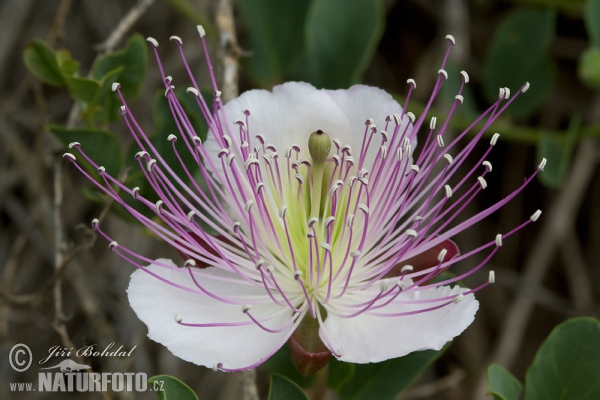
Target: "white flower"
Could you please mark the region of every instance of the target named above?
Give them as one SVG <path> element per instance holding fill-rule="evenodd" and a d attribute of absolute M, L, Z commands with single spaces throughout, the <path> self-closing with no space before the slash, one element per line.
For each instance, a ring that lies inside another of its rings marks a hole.
<path fill-rule="evenodd" d="M 181 132 L 169 137 L 175 152 L 192 152 L 208 189 L 203 191 L 191 176 L 191 169 L 184 165 L 187 176 L 177 176 L 153 147 L 123 102 L 122 113 L 141 149 L 136 157 L 161 201 L 152 203 L 98 169 L 106 184 L 103 189 L 157 235 L 174 246 L 187 261 L 178 263 L 164 259 L 152 261 L 117 244 L 94 221 L 94 227 L 111 242 L 111 249 L 139 268 L 132 275 L 128 293 L 132 308 L 149 329 L 149 338 L 161 343 L 181 359 L 230 372 L 251 368 L 265 361 L 287 341 L 302 321 L 317 321 L 319 339 L 334 356 L 343 361 L 358 363 L 378 362 L 424 349 L 439 349 L 471 324 L 479 304 L 472 293 L 493 282 L 493 271 L 486 282 L 473 290 L 448 285 L 480 269 L 501 246 L 502 240 L 540 215 L 462 256 L 450 238 L 494 212 L 516 195 L 535 175 L 504 200 L 469 219 L 449 227 L 466 204 L 488 184 L 483 177 L 492 170 L 485 157 L 498 139 L 495 135 L 477 165 L 461 179 L 450 180 L 485 132 L 479 130 L 465 149 L 448 153 L 467 132 L 444 144 L 445 123 L 425 119 L 428 109 L 418 118 L 404 110 L 391 96 L 379 89 L 358 85 L 346 90 L 318 90 L 308 84 L 292 82 L 275 87 L 273 91 L 251 90 L 223 106 L 216 85 L 213 104 L 205 103 L 192 76 L 194 94 L 210 128 L 209 138 L 202 144 L 174 94 L 170 77 L 164 77 L 167 97 Z M 433 278 L 456 262 L 491 247 L 488 257 L 477 268 L 456 278 L 432 284 Z M 113 188 L 117 186 L 153 210 L 160 224 L 129 207 Z M 498 99 L 482 116 L 486 129 L 510 101 L 504 89 Z M 432 100 L 448 76 L 441 67 Z M 419 130 L 425 139 L 417 156 L 413 155 Z M 207 235 L 200 224 L 209 225 L 218 235 Z M 449 118 L 463 100 L 459 92 Z M 417 85 L 409 79 L 411 93 Z M 463 72 L 463 86 L 469 77 Z M 158 44 L 151 38 L 155 52 Z"/>

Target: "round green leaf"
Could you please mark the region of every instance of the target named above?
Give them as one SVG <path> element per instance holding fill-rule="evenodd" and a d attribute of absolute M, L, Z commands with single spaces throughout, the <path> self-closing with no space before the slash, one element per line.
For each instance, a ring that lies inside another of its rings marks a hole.
<path fill-rule="evenodd" d="M 600 49 L 594 48 L 589 48 L 580 57 L 578 65 L 578 74 L 579 78 L 583 83 L 591 88 L 597 89 L 600 88 Z"/>
<path fill-rule="evenodd" d="M 271 374 L 270 379 L 270 388 L 268 398 L 270 400 L 308 400 L 308 397 L 306 395 L 298 385 L 289 379 L 281 375 L 277 374 Z"/>
<path fill-rule="evenodd" d="M 583 400 L 600 399 L 600 320 L 589 317 L 581 317 L 569 320 L 557 326 L 541 346 L 526 376 L 525 400 Z"/>
<path fill-rule="evenodd" d="M 190 387 L 180 380 L 172 376 L 166 375 L 160 375 L 149 378 L 148 382 L 148 389 L 156 392 L 158 396 L 159 400 L 198 400 L 197 396 Z"/>
<path fill-rule="evenodd" d="M 384 29 L 384 14 L 382 5 L 379 0 L 348 1 L 344 0 L 313 0 L 309 9 L 305 30 L 306 44 L 306 60 L 299 75 L 317 87 L 334 89 L 339 88 L 345 88 L 359 82 L 371 59 Z"/>
<path fill-rule="evenodd" d="M 54 50 L 44 41 L 40 39 L 33 39 L 25 49 L 23 54 L 24 62 L 29 71 L 38 79 L 45 83 L 56 86 L 61 86 L 65 84 Z"/>
<path fill-rule="evenodd" d="M 519 400 L 522 390 L 522 385 L 520 381 L 514 377 L 511 373 L 501 366 L 497 364 L 493 364 L 488 367 L 487 373 L 488 379 L 488 393 L 492 395 L 495 400 Z"/>
<path fill-rule="evenodd" d="M 547 54 L 548 47 L 554 36 L 555 16 L 553 12 L 547 11 L 522 10 L 511 15 L 505 20 L 496 32 L 485 62 L 484 75 L 484 91 L 490 102 L 497 101 L 499 88 L 507 87 L 515 93 L 526 81 L 531 84 L 529 91 L 519 96 L 507 111 L 512 115 L 518 118 L 526 118 L 537 112 L 553 89 L 555 81 L 555 66 Z"/>
<path fill-rule="evenodd" d="M 585 8 L 584 17 L 585 22 L 589 37 L 592 44 L 596 49 L 600 49 L 600 0 L 588 0 Z"/>

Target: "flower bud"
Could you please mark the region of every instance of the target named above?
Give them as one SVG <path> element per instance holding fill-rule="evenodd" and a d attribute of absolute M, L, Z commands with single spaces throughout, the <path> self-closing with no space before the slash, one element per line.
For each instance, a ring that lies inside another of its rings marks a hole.
<path fill-rule="evenodd" d="M 308 143 L 308 149 L 311 156 L 313 164 L 318 164 L 322 163 L 326 160 L 329 155 L 331 148 L 331 141 L 330 137 L 326 133 L 321 130 L 317 130 L 311 134 Z"/>

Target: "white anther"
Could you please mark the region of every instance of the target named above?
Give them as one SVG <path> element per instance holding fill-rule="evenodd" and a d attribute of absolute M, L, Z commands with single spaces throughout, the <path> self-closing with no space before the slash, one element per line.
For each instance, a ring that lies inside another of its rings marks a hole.
<path fill-rule="evenodd" d="M 260 191 L 265 189 L 264 188 L 265 184 L 262 182 L 258 182 L 256 186 L 255 185 L 255 189 L 256 193 L 260 194 Z"/>
<path fill-rule="evenodd" d="M 418 215 L 414 217 L 412 221 L 415 222 L 416 222 L 420 221 L 424 219 L 422 216 L 421 216 Z"/>
<path fill-rule="evenodd" d="M 492 269 L 491 271 L 490 269 L 488 277 L 488 282 L 491 284 L 495 283 L 495 273 Z"/>
<path fill-rule="evenodd" d="M 414 269 L 415 268 L 411 265 L 404 265 L 401 269 L 401 273 L 412 272 Z"/>
<path fill-rule="evenodd" d="M 68 145 L 69 149 L 72 149 L 74 147 L 81 146 L 79 142 L 72 142 Z"/>
<path fill-rule="evenodd" d="M 167 97 L 168 93 L 174 89 L 175 87 L 172 85 L 171 85 L 165 89 L 165 91 L 164 96 Z"/>
<path fill-rule="evenodd" d="M 407 158 L 411 158 L 412 156 L 412 147 L 410 144 L 406 146 L 404 152 L 405 150 L 405 156 L 406 154 Z"/>
<path fill-rule="evenodd" d="M 110 250 L 113 251 L 118 247 L 118 243 L 115 241 L 111 241 L 108 247 L 109 247 Z"/>
<path fill-rule="evenodd" d="M 368 127 L 374 135 L 375 132 L 376 134 L 377 128 L 376 124 L 372 124 Z M 371 117 L 370 119 L 372 120 Z"/>
<path fill-rule="evenodd" d="M 231 147 L 232 142 L 231 138 L 227 135 L 223 135 L 222 137 L 226 144 L 227 148 Z"/>
<path fill-rule="evenodd" d="M 464 296 L 462 293 L 458 295 L 451 301 L 456 304 L 463 300 Z"/>
<path fill-rule="evenodd" d="M 95 218 L 92 221 L 92 226 L 95 230 L 98 227 L 99 223 L 99 219 Z"/>
<path fill-rule="evenodd" d="M 120 108 L 120 112 L 123 116 L 126 112 L 126 107 L 125 105 L 121 105 Z"/>
<path fill-rule="evenodd" d="M 328 229 L 329 228 L 331 224 L 335 221 L 335 217 L 331 216 L 330 216 L 325 219 L 325 225 Z"/>
<path fill-rule="evenodd" d="M 407 229 L 405 232 L 406 235 L 411 237 L 416 238 L 417 236 L 418 235 L 416 230 L 411 229 Z"/>
<path fill-rule="evenodd" d="M 242 113 L 246 115 L 246 116 L 250 116 L 250 112 L 249 110 L 244 108 L 243 110 L 242 108 Z"/>
<path fill-rule="evenodd" d="M 174 319 L 176 323 L 180 323 L 182 321 L 182 317 L 178 315 L 175 315 Z"/>
<path fill-rule="evenodd" d="M 369 208 L 364 204 L 360 204 L 358 205 L 358 209 L 359 209 L 365 213 L 365 214 L 369 214 Z"/>
<path fill-rule="evenodd" d="M 453 161 L 453 157 L 449 154 L 444 154 L 443 158 L 445 158 L 448 164 L 448 165 L 452 165 Z"/>
<path fill-rule="evenodd" d="M 396 155 L 397 161 L 402 161 L 403 157 L 403 152 L 401 148 L 399 148 L 397 149 L 397 153 Z"/>
<path fill-rule="evenodd" d="M 325 250 L 330 252 L 331 250 L 331 245 L 327 243 L 323 242 L 322 241 L 319 245 L 324 249 L 325 249 Z"/>
<path fill-rule="evenodd" d="M 158 200 L 155 204 L 155 210 L 157 214 L 161 214 L 162 212 L 162 205 L 165 203 L 161 200 Z"/>
<path fill-rule="evenodd" d="M 365 124 L 366 126 L 370 126 L 370 125 L 374 124 L 374 122 L 373 118 L 370 118 L 370 117 L 366 119 Z"/>
<path fill-rule="evenodd" d="M 415 173 L 421 172 L 420 171 L 420 167 L 416 165 L 412 165 L 411 168 L 411 170 L 415 171 Z"/>
<path fill-rule="evenodd" d="M 507 100 L 510 98 L 510 89 L 507 87 L 503 88 L 505 89 L 505 94 L 504 99 Z"/>
<path fill-rule="evenodd" d="M 455 98 L 455 100 L 459 101 L 461 105 L 462 105 L 464 101 L 464 97 L 461 95 L 456 95 Z"/>
<path fill-rule="evenodd" d="M 364 168 L 363 168 L 359 171 L 358 176 L 359 174 L 359 178 L 363 178 L 367 176 L 368 174 L 368 170 Z"/>
<path fill-rule="evenodd" d="M 133 198 L 137 200 L 137 198 L 140 188 L 138 187 L 134 187 L 132 190 L 132 194 Z"/>
<path fill-rule="evenodd" d="M 463 70 L 459 73 L 461 74 L 463 78 L 463 82 L 465 83 L 469 83 L 469 76 L 467 72 Z"/>
<path fill-rule="evenodd" d="M 308 227 L 312 229 L 314 224 L 317 222 L 318 222 L 318 218 L 314 217 L 311 217 L 308 221 Z"/>
<path fill-rule="evenodd" d="M 265 261 L 263 259 L 259 259 L 255 262 L 255 266 L 257 270 L 258 269 L 265 264 Z"/>
<path fill-rule="evenodd" d="M 63 156 L 63 158 L 67 158 L 72 161 L 76 161 L 76 157 L 73 154 L 69 153 L 64 153 Z"/>
<path fill-rule="evenodd" d="M 172 41 L 176 41 L 181 45 L 182 45 L 182 41 L 180 37 L 176 36 L 171 36 L 170 39 Z"/>
<path fill-rule="evenodd" d="M 206 33 L 202 25 L 197 25 L 197 29 L 200 36 L 200 37 L 204 37 L 206 34 Z"/>
<path fill-rule="evenodd" d="M 445 36 L 445 39 L 449 40 L 453 46 L 456 43 L 455 38 L 451 35 L 449 34 Z"/>
<path fill-rule="evenodd" d="M 196 265 L 196 261 L 192 259 L 189 259 L 184 262 L 184 267 L 187 268 L 195 267 Z"/>
<path fill-rule="evenodd" d="M 538 209 L 535 213 L 531 215 L 530 219 L 532 222 L 536 222 L 538 220 L 542 213 L 542 211 Z"/>
<path fill-rule="evenodd" d="M 495 243 L 497 247 L 501 247 L 503 244 L 502 236 L 501 234 L 497 234 L 495 239 Z"/>
<path fill-rule="evenodd" d="M 344 145 L 341 150 L 343 154 L 344 152 L 349 156 L 353 155 L 352 154 L 352 149 L 350 145 Z"/>
<path fill-rule="evenodd" d="M 406 115 L 410 120 L 412 124 L 413 123 L 414 123 L 416 119 L 415 114 L 411 112 L 407 112 Z"/>
<path fill-rule="evenodd" d="M 527 81 L 521 90 L 522 93 L 525 93 L 530 87 L 530 83 L 528 82 Z"/>
<path fill-rule="evenodd" d="M 156 160 L 154 159 L 150 159 L 152 160 L 148 161 L 147 166 L 147 170 L 150 172 L 152 172 L 152 167 L 156 164 Z"/>
<path fill-rule="evenodd" d="M 225 155 L 229 154 L 229 150 L 225 148 L 223 148 L 219 151 L 218 156 L 220 158 Z"/>
<path fill-rule="evenodd" d="M 361 253 L 360 251 L 356 250 L 357 251 L 352 251 L 350 252 L 350 256 L 354 258 L 357 257 L 359 257 Z"/>
<path fill-rule="evenodd" d="M 294 277 L 297 281 L 302 275 L 302 272 L 300 271 L 295 271 L 294 273 Z"/>
<path fill-rule="evenodd" d="M 487 172 L 491 172 L 492 170 L 492 165 L 489 161 L 485 160 L 487 161 L 483 161 L 482 165 L 485 167 Z"/>
<path fill-rule="evenodd" d="M 235 119 L 233 122 L 233 124 L 236 124 L 241 127 L 245 130 L 245 122 L 243 120 L 239 119 Z"/>
<path fill-rule="evenodd" d="M 100 166 L 97 168 L 97 172 L 100 174 L 102 174 L 106 172 L 106 170 L 104 166 Z"/>
<path fill-rule="evenodd" d="M 307 238 L 311 239 L 315 237 L 314 233 L 312 231 L 307 233 Z"/>
<path fill-rule="evenodd" d="M 188 87 L 186 90 L 187 93 L 192 93 L 194 96 L 199 97 L 200 95 L 199 91 L 196 88 L 192 87 Z"/>
<path fill-rule="evenodd" d="M 279 213 L 279 217 L 283 219 L 284 217 L 285 219 L 285 215 L 288 207 L 284 205 L 280 208 Z"/>
<path fill-rule="evenodd" d="M 444 186 L 446 198 L 448 198 L 452 197 L 453 193 L 453 192 L 450 186 L 448 185 L 446 185 Z"/>
<path fill-rule="evenodd" d="M 485 179 L 483 177 L 479 176 L 477 179 L 481 187 L 481 189 L 486 189 L 487 185 L 487 183 Z"/>
<path fill-rule="evenodd" d="M 241 223 L 236 221 L 237 222 L 234 222 L 233 226 L 233 230 L 236 234 L 239 230 L 241 225 Z"/>
<path fill-rule="evenodd" d="M 490 141 L 490 145 L 495 146 L 500 136 L 500 134 L 495 132 Z"/>
<path fill-rule="evenodd" d="M 248 158 L 244 164 L 246 170 L 248 170 L 252 164 L 260 165 L 258 164 L 260 164 L 258 160 L 254 158 Z"/>
<path fill-rule="evenodd" d="M 448 78 L 448 75 L 446 71 L 444 69 L 440 69 L 439 71 L 438 69 L 438 75 L 443 75 L 445 80 L 449 79 Z"/>
<path fill-rule="evenodd" d="M 438 262 L 443 263 L 445 259 L 448 251 L 447 250 L 446 248 L 443 248 L 439 253 L 437 258 Z"/>
<path fill-rule="evenodd" d="M 254 148 L 254 152 L 257 153 L 259 152 L 261 148 L 260 145 L 255 145 Z"/>
<path fill-rule="evenodd" d="M 436 117 L 432 117 L 430 121 L 430 130 L 434 130 L 436 126 L 437 120 L 437 118 Z"/>
<path fill-rule="evenodd" d="M 158 47 L 159 45 L 156 39 L 152 38 L 153 37 L 150 37 L 146 38 L 146 41 L 150 43 L 155 47 Z"/>
<path fill-rule="evenodd" d="M 334 138 L 333 140 L 332 138 L 332 142 L 336 147 L 338 151 L 339 151 L 342 146 L 342 144 L 340 140 L 338 138 Z"/>
<path fill-rule="evenodd" d="M 354 214 L 349 214 L 346 221 L 346 225 L 348 228 L 352 228 L 353 224 L 353 223 L 355 216 Z"/>
<path fill-rule="evenodd" d="M 400 291 L 402 291 L 406 288 L 406 284 L 402 281 L 398 281 L 397 284 L 397 285 L 400 289 Z"/>
<path fill-rule="evenodd" d="M 382 292 L 386 292 L 388 290 L 389 284 L 389 279 L 382 279 L 380 282 L 380 291 Z"/>
<path fill-rule="evenodd" d="M 445 144 L 442 136 L 441 135 L 437 135 L 436 138 L 437 139 L 438 147 L 442 148 L 443 146 L 444 148 Z"/>
<path fill-rule="evenodd" d="M 367 179 L 363 177 L 359 177 L 358 180 L 360 182 L 365 186 L 368 186 L 368 181 Z"/>
<path fill-rule="evenodd" d="M 195 145 L 200 146 L 202 143 L 202 141 L 200 137 L 198 136 L 193 136 L 192 139 L 195 144 Z"/>
<path fill-rule="evenodd" d="M 247 212 L 249 212 L 254 204 L 254 200 L 251 200 L 251 199 L 247 201 L 244 206 L 244 210 Z"/>
<path fill-rule="evenodd" d="M 546 158 L 542 158 L 542 159 L 538 167 L 539 170 L 543 171 L 545 166 L 547 162 Z"/>
<path fill-rule="evenodd" d="M 213 371 L 217 372 L 218 371 L 220 370 L 220 363 L 214 363 L 213 368 L 212 366 Z M 205 36 L 203 34 L 204 30 L 202 30 L 202 32 L 200 34 L 201 37 Z M 200 26 L 198 27 L 200 28 Z M 200 31 L 200 29 L 198 30 Z"/>
<path fill-rule="evenodd" d="M 147 156 L 145 155 L 149 155 L 150 154 L 145 151 L 140 151 L 136 153 L 135 158 L 137 160 L 142 159 L 140 158 Z"/>
<path fill-rule="evenodd" d="M 243 305 L 242 308 L 242 312 L 244 313 L 248 312 L 251 308 L 251 306 L 249 305 Z"/>
<path fill-rule="evenodd" d="M 231 164 L 234 158 L 235 158 L 235 154 L 229 154 L 226 161 L 228 166 L 231 166 Z"/>
<path fill-rule="evenodd" d="M 387 157 L 387 146 L 383 145 L 382 145 L 380 149 L 381 151 L 381 158 L 384 159 Z"/>
<path fill-rule="evenodd" d="M 500 87 L 499 92 L 498 98 L 501 100 L 503 100 L 505 96 L 505 88 L 501 88 Z"/>
<path fill-rule="evenodd" d="M 177 136 L 173 134 L 170 134 L 167 139 L 168 141 L 172 142 L 177 141 Z"/>
<path fill-rule="evenodd" d="M 120 83 L 116 82 L 113 82 L 111 86 L 111 89 L 113 92 L 118 90 L 120 87 L 121 86 Z"/>
<path fill-rule="evenodd" d="M 194 216 L 195 214 L 196 216 L 196 212 L 192 210 L 187 213 L 187 218 L 188 222 L 191 222 Z"/>
<path fill-rule="evenodd" d="M 217 103 L 218 101 L 219 103 L 220 99 L 222 92 L 218 90 L 217 90 L 213 93 L 214 99 Z"/>
<path fill-rule="evenodd" d="M 411 78 L 406 81 L 407 83 L 407 84 L 411 85 L 413 90 L 416 88 L 416 83 L 414 79 Z"/>

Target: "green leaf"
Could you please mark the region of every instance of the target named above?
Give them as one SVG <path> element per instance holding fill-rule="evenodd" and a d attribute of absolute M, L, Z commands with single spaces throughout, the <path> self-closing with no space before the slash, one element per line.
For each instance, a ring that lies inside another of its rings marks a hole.
<path fill-rule="evenodd" d="M 69 89 L 71 93 L 76 99 L 89 103 L 93 102 L 98 94 L 100 90 L 101 86 L 99 82 L 94 80 L 89 79 L 80 77 L 65 77 L 66 82 Z"/>
<path fill-rule="evenodd" d="M 355 365 L 353 364 L 340 361 L 334 358 L 332 358 L 329 364 L 328 386 L 336 391 L 340 391 L 342 387 L 350 381 L 354 375 L 355 371 Z"/>
<path fill-rule="evenodd" d="M 189 386 L 180 380 L 172 376 L 166 375 L 158 375 L 150 378 L 148 381 L 148 389 L 156 392 L 160 400 L 198 400 L 197 396 Z"/>
<path fill-rule="evenodd" d="M 495 400 L 519 400 L 523 388 L 521 382 L 511 374 L 511 373 L 501 366 L 497 364 L 493 364 L 488 367 L 487 373 L 488 381 L 488 393 L 492 395 Z"/>
<path fill-rule="evenodd" d="M 447 345 L 440 351 L 427 350 L 414 352 L 402 357 L 385 361 L 380 363 L 366 364 L 356 364 L 353 378 L 343 387 L 339 393 L 341 400 L 365 400 L 376 399 L 381 400 L 394 399 L 411 385 L 436 359 L 442 355 L 449 346 Z"/>
<path fill-rule="evenodd" d="M 56 86 L 63 86 L 65 82 L 54 51 L 45 41 L 36 38 L 32 40 L 24 50 L 24 62 L 29 71 L 38 79 L 45 83 Z"/>
<path fill-rule="evenodd" d="M 305 27 L 306 47 L 306 58 L 299 75 L 317 87 L 328 88 L 345 88 L 359 82 L 371 59 L 384 29 L 384 14 L 382 5 L 379 0 L 348 1 L 344 0 L 313 0 L 310 6 Z"/>
<path fill-rule="evenodd" d="M 539 349 L 533 363 L 527 372 L 526 379 L 525 400 L 557 400 L 600 399 L 600 320 L 589 317 L 580 317 L 571 319 L 558 325 L 551 333 Z"/>
<path fill-rule="evenodd" d="M 486 59 L 484 69 L 484 91 L 490 102 L 496 101 L 498 97 L 498 91 L 500 87 L 509 87 L 514 94 L 526 82 L 530 82 L 531 86 L 527 92 L 519 96 L 507 111 L 516 118 L 527 118 L 539 110 L 553 89 L 555 82 L 555 65 L 547 55 L 548 47 L 554 36 L 555 24 L 555 13 L 548 11 L 521 10 L 513 14 L 506 19 L 496 32 Z"/>
<path fill-rule="evenodd" d="M 73 59 L 71 53 L 66 50 L 58 50 L 55 55 L 58 64 L 63 75 L 64 76 L 74 76 L 78 73 L 79 67 L 79 62 Z"/>
<path fill-rule="evenodd" d="M 104 84 L 99 96 L 98 103 L 102 109 L 99 115 L 99 120 L 107 122 L 112 122 L 117 120 L 119 116 L 118 111 L 121 104 L 116 94 L 110 90 L 113 82 L 119 82 L 121 86 L 120 90 L 126 98 L 132 100 L 138 97 L 141 89 L 141 85 L 146 74 L 148 59 L 147 45 L 142 35 L 136 34 L 129 39 L 125 49 L 99 58 L 92 68 L 92 73 L 94 80 L 103 81 Z M 110 79 L 106 78 L 110 75 Z"/>
<path fill-rule="evenodd" d="M 306 395 L 298 385 L 289 379 L 279 374 L 271 374 L 270 379 L 270 388 L 268 398 L 270 400 L 308 400 L 308 397 Z"/>
<path fill-rule="evenodd" d="M 600 50 L 600 0 L 588 0 L 586 5 L 584 14 L 584 18 L 590 41 L 593 47 Z"/>
<path fill-rule="evenodd" d="M 250 39 L 250 43 L 247 47 L 252 53 L 250 57 L 245 60 L 245 65 L 252 77 L 265 87 L 270 87 L 285 80 L 289 72 L 301 56 L 304 48 L 304 37 L 302 33 L 309 7 L 310 0 L 283 1 L 279 0 L 236 0 L 237 8 L 246 25 Z"/>
<path fill-rule="evenodd" d="M 110 132 L 101 130 L 82 128 L 76 128 L 70 129 L 58 125 L 50 124 L 48 128 L 66 147 L 72 142 L 80 142 L 82 151 L 99 166 L 105 166 L 106 172 L 116 177 L 122 169 L 123 163 L 120 142 L 117 136 Z M 70 150 L 77 158 L 85 168 L 95 176 L 96 172 L 95 168 L 86 162 L 80 154 L 75 150 Z"/>
<path fill-rule="evenodd" d="M 584 84 L 591 88 L 596 89 L 600 88 L 600 50 L 596 48 L 590 48 L 583 52 L 578 61 L 578 77 Z"/>
<path fill-rule="evenodd" d="M 537 159 L 547 158 L 547 163 L 543 172 L 537 175 L 541 182 L 545 185 L 552 188 L 558 188 L 562 186 L 567 176 L 571 162 L 573 150 L 579 137 L 579 132 L 581 124 L 580 118 L 574 118 L 565 134 L 557 135 L 553 135 L 542 132 L 540 135 L 537 150 Z"/>

